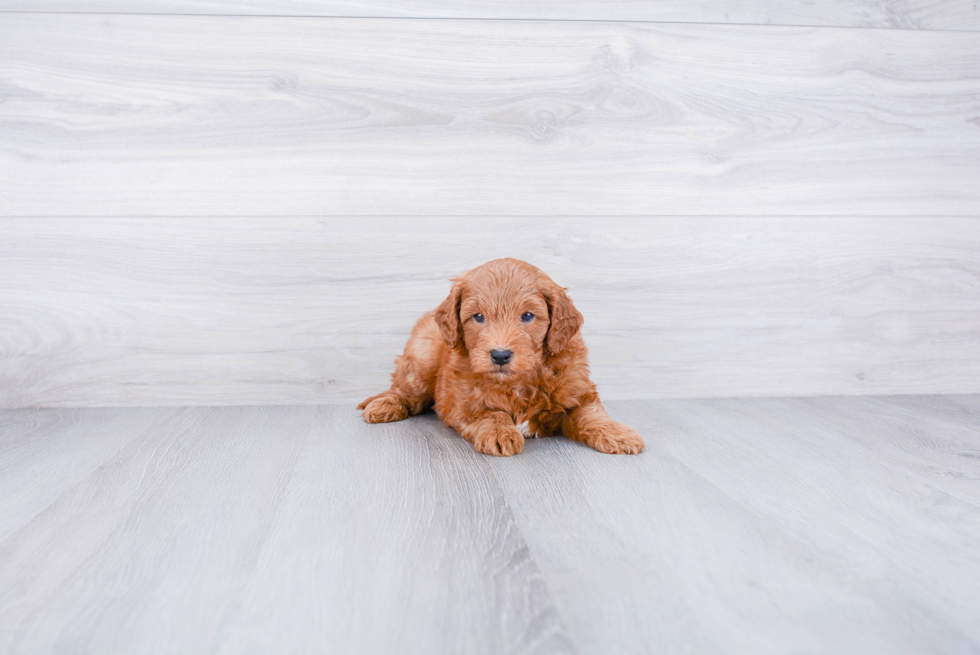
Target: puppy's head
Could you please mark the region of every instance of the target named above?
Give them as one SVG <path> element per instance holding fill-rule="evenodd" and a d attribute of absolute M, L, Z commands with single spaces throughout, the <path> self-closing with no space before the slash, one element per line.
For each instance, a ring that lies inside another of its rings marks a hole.
<path fill-rule="evenodd" d="M 583 323 L 583 318 L 563 289 L 539 269 L 525 262 L 509 258 L 491 261 L 456 279 L 450 294 L 435 312 L 435 318 L 448 344 L 467 353 L 471 370 L 501 380 L 534 374 L 546 359 L 560 354 Z"/>

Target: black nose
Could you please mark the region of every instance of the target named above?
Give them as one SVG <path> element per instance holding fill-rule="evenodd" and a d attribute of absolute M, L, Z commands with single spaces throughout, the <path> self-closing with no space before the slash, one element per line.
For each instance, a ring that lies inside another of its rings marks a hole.
<path fill-rule="evenodd" d="M 505 365 L 510 361 L 512 354 L 512 350 L 497 349 L 491 350 L 491 359 L 495 365 Z"/>

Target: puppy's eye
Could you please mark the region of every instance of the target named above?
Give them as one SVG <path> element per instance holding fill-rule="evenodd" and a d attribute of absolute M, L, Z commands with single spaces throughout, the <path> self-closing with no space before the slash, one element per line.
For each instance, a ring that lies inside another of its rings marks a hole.
<path fill-rule="evenodd" d="M 532 312 L 526 312 L 520 316 L 523 323 L 528 323 L 534 320 L 535 316 Z"/>
<path fill-rule="evenodd" d="M 484 321 L 484 317 L 482 314 L 478 313 L 472 317 L 475 322 L 479 323 L 483 323 Z"/>

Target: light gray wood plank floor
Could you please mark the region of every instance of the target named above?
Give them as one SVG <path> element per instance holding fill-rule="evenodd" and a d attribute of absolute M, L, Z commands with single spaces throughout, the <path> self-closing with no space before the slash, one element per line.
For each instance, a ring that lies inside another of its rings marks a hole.
<path fill-rule="evenodd" d="M 644 433 L 649 449 L 639 457 L 609 457 L 562 438 L 535 440 L 514 459 L 487 459 L 430 415 L 391 425 L 367 426 L 350 406 L 235 408 L 8 410 L 0 412 L 0 653 L 287 652 L 365 653 L 412 652 L 974 653 L 980 642 L 980 396 L 630 401 L 610 403 L 610 412 Z"/>

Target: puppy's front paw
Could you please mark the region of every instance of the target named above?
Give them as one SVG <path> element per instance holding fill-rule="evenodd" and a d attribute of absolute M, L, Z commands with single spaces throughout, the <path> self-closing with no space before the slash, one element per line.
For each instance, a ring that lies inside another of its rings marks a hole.
<path fill-rule="evenodd" d="M 624 425 L 610 421 L 591 430 L 589 434 L 588 445 L 601 452 L 609 454 L 639 454 L 645 447 L 643 440 L 637 432 Z"/>
<path fill-rule="evenodd" d="M 382 423 L 398 421 L 402 420 L 408 417 L 408 411 L 405 405 L 398 398 L 388 395 L 380 395 L 369 399 L 360 404 L 358 408 L 363 410 L 363 417 L 366 422 L 371 423 Z"/>
<path fill-rule="evenodd" d="M 497 456 L 511 456 L 522 452 L 525 440 L 520 430 L 515 425 L 495 425 L 481 431 L 474 441 L 474 445 L 477 451 L 485 454 Z"/>

